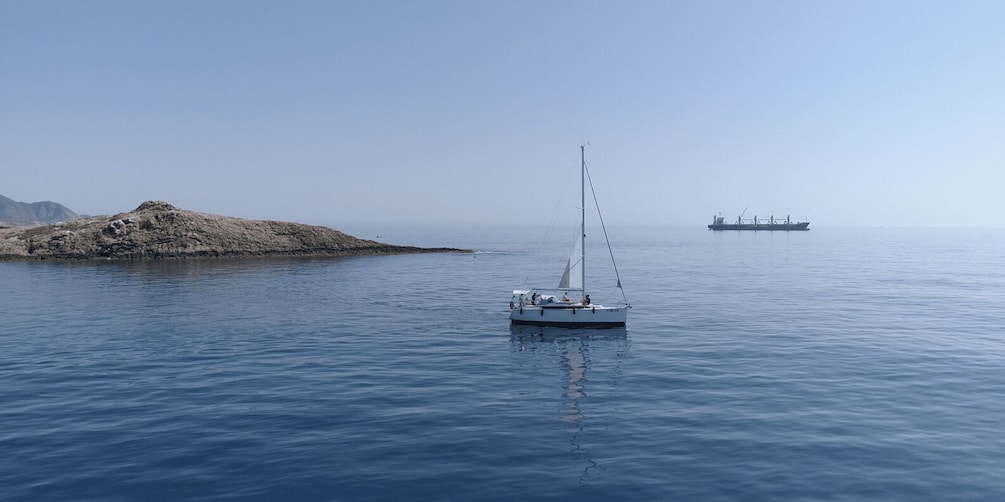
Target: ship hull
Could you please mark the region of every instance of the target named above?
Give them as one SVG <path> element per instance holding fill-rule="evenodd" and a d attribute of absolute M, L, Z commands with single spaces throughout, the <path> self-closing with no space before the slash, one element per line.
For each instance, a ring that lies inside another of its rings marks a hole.
<path fill-rule="evenodd" d="M 605 307 L 600 305 L 590 306 L 550 306 L 524 305 L 511 308 L 511 324 L 518 324 L 565 327 L 610 327 L 626 325 L 628 307 Z"/>
<path fill-rule="evenodd" d="M 730 224 L 709 224 L 707 229 L 718 231 L 728 230 L 751 231 L 808 231 L 809 222 L 787 223 L 764 224 L 760 223 L 756 224 L 738 224 L 734 223 Z"/>

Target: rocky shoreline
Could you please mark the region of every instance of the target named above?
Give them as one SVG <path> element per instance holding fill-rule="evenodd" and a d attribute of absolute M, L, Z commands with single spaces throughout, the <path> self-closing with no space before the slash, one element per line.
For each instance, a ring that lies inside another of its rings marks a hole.
<path fill-rule="evenodd" d="M 207 214 L 183 210 L 161 201 L 147 201 L 132 211 L 111 216 L 98 216 L 59 224 L 28 228 L 0 228 L 0 260 L 133 260 L 224 257 L 276 257 L 297 256 L 310 257 L 452 252 L 470 252 L 462 249 L 446 248 L 426 248 L 393 245 L 357 238 L 326 227 L 286 222 L 253 220 Z"/>

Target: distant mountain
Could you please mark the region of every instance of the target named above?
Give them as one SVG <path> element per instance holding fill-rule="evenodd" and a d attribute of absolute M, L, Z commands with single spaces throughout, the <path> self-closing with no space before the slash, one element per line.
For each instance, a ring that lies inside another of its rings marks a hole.
<path fill-rule="evenodd" d="M 0 195 L 0 225 L 7 226 L 30 226 L 45 225 L 76 220 L 83 217 L 58 203 L 48 201 L 31 203 L 19 202 Z"/>

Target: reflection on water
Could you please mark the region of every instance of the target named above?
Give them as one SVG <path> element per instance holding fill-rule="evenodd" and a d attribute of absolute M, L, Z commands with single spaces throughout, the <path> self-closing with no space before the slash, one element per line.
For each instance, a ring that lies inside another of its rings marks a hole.
<path fill-rule="evenodd" d="M 619 327 L 607 329 L 576 329 L 519 325 L 511 327 L 511 339 L 517 346 L 519 351 L 541 351 L 552 349 L 561 357 L 561 365 L 565 375 L 563 396 L 565 400 L 564 414 L 559 419 L 571 425 L 571 452 L 574 458 L 587 463 L 580 477 L 580 483 L 586 483 L 591 470 L 604 467 L 591 458 L 591 452 L 582 446 L 582 441 L 588 433 L 587 422 L 587 410 L 584 410 L 583 401 L 588 395 L 587 387 L 587 372 L 591 369 L 594 347 L 605 358 L 609 357 L 613 348 L 614 375 L 621 375 L 621 361 L 628 350 L 626 327 Z M 613 362 L 604 360 L 598 363 L 607 365 Z"/>
<path fill-rule="evenodd" d="M 567 373 L 567 384 L 565 396 L 568 400 L 567 414 L 561 418 L 565 421 L 579 425 L 579 421 L 583 418 L 580 409 L 580 400 L 585 394 L 581 383 L 586 373 L 588 357 L 586 353 L 587 349 L 582 342 L 577 341 L 566 343 L 566 351 L 563 353 L 565 369 Z"/>
<path fill-rule="evenodd" d="M 583 341 L 596 340 L 614 341 L 627 339 L 627 330 L 625 326 L 602 328 L 597 327 L 587 328 L 572 328 L 545 326 L 521 325 L 510 325 L 511 341 L 519 344 L 523 347 L 528 347 L 536 343 L 577 340 Z"/>

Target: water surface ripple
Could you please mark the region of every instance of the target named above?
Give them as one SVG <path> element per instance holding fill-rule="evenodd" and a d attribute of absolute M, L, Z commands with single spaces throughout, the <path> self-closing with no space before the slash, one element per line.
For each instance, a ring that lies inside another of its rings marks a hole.
<path fill-rule="evenodd" d="M 557 282 L 567 251 L 564 242 L 542 245 L 521 228 L 439 229 L 396 235 L 404 243 L 473 247 L 480 253 L 323 259 L 112 263 L 1 263 L 3 324 L 0 333 L 0 379 L 4 384 L 0 421 L 0 490 L 12 500 L 279 500 L 657 499 L 694 500 L 804 499 L 1005 500 L 1005 348 L 1003 344 L 1005 271 L 999 264 L 1005 233 L 1000 230 L 815 229 L 806 233 L 715 233 L 683 228 L 616 228 L 611 231 L 622 279 L 634 306 L 627 329 L 573 330 L 510 327 L 507 318 L 508 293 L 530 277 L 547 286 Z M 596 262 L 597 300 L 614 301 L 613 276 Z"/>

